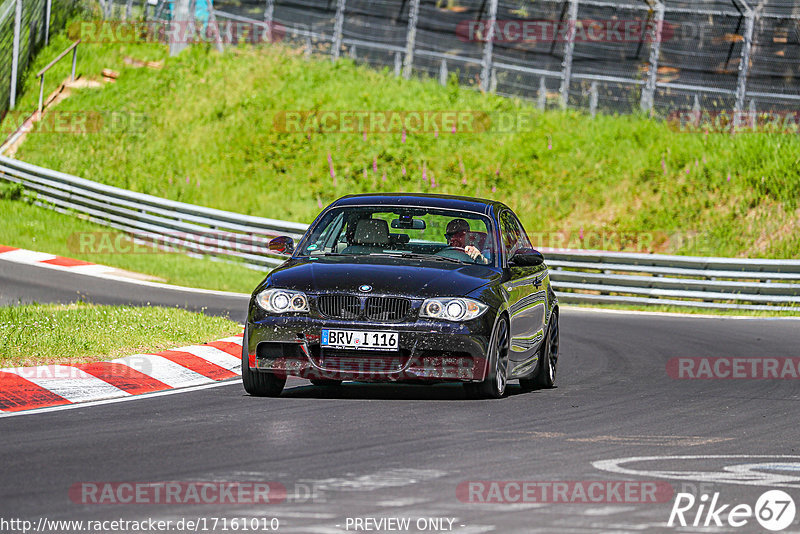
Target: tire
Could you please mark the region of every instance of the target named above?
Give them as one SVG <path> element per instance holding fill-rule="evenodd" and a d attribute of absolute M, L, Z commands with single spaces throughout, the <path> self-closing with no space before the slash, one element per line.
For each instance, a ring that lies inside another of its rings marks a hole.
<path fill-rule="evenodd" d="M 554 312 L 551 317 L 550 323 L 548 327 L 547 333 L 540 349 L 539 362 L 535 376 L 525 379 L 520 379 L 520 385 L 524 391 L 530 391 L 536 389 L 549 389 L 553 387 L 555 381 L 557 369 L 559 344 L 559 335 L 558 314 Z"/>
<path fill-rule="evenodd" d="M 253 371 L 249 369 L 248 352 L 248 333 L 246 328 L 245 330 L 242 347 L 242 380 L 245 391 L 252 396 L 263 397 L 279 397 L 286 383 L 286 377 L 279 377 L 273 373 Z"/>
<path fill-rule="evenodd" d="M 342 385 L 342 380 L 327 379 L 321 378 L 315 378 L 310 380 L 311 383 L 316 386 L 321 386 L 334 387 Z"/>
<path fill-rule="evenodd" d="M 489 371 L 484 381 L 477 383 L 464 383 L 464 389 L 469 398 L 483 398 L 498 399 L 503 397 L 506 392 L 507 382 L 509 335 L 508 320 L 502 316 L 495 324 L 491 335 L 487 357 Z"/>

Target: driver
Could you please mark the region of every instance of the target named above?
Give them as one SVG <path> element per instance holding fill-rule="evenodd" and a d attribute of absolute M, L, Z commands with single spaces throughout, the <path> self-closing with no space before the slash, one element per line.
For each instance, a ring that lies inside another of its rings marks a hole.
<path fill-rule="evenodd" d="M 466 236 L 470 229 L 468 222 L 462 218 L 457 218 L 450 221 L 446 228 L 445 236 L 450 247 L 461 249 L 475 262 L 484 265 L 489 263 L 488 259 L 475 247 L 471 245 L 465 245 Z"/>

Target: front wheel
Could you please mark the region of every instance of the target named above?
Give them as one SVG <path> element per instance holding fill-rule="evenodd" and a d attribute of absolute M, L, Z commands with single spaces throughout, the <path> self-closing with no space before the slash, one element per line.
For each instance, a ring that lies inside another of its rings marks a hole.
<path fill-rule="evenodd" d="M 553 313 L 548 327 L 547 334 L 540 350 L 538 369 L 534 377 L 526 379 L 520 379 L 520 384 L 523 390 L 529 391 L 535 389 L 548 389 L 553 387 L 556 377 L 559 349 L 559 332 L 558 317 L 557 313 Z"/>
<path fill-rule="evenodd" d="M 495 399 L 502 398 L 505 394 L 507 382 L 508 356 L 509 337 L 508 332 L 508 323 L 506 317 L 501 317 L 496 323 L 490 341 L 487 356 L 489 371 L 484 381 L 479 383 L 465 383 L 464 387 L 468 397 L 473 398 L 491 398 Z"/>
<path fill-rule="evenodd" d="M 286 383 L 286 376 L 280 377 L 272 373 L 254 371 L 249 368 L 248 345 L 248 332 L 245 328 L 242 347 L 242 380 L 245 391 L 251 395 L 261 397 L 276 397 L 280 395 Z"/>

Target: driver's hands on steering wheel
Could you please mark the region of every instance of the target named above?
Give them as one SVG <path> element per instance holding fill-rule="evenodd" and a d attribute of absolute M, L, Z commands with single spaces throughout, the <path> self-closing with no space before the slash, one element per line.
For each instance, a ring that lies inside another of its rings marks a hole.
<path fill-rule="evenodd" d="M 485 264 L 488 263 L 486 259 L 482 254 L 475 246 L 467 245 L 464 250 L 470 257 L 474 261 Z"/>

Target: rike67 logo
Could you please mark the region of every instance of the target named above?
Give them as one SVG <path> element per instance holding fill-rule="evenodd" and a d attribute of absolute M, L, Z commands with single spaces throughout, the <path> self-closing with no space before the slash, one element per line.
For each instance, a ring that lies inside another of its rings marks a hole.
<path fill-rule="evenodd" d="M 754 507 L 743 503 L 733 505 L 729 503 L 724 505 L 720 500 L 720 493 L 716 492 L 711 496 L 703 493 L 698 499 L 692 493 L 678 493 L 672 508 L 668 522 L 668 526 L 717 527 L 727 526 L 736 528 L 743 527 L 751 523 L 754 518 L 764 529 L 771 531 L 781 531 L 790 526 L 794 521 L 796 513 L 795 503 L 791 496 L 782 490 L 769 490 L 762 494 L 757 500 Z"/>

